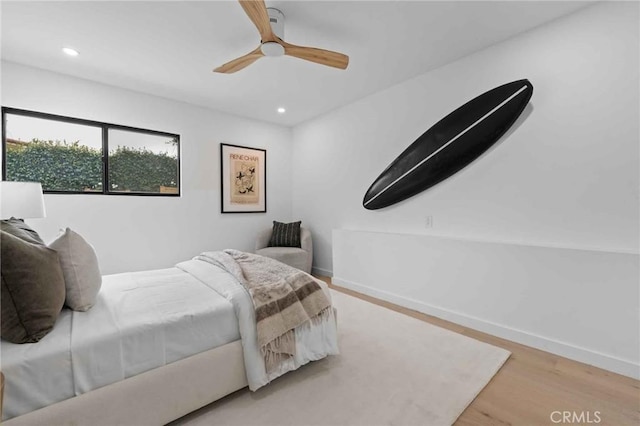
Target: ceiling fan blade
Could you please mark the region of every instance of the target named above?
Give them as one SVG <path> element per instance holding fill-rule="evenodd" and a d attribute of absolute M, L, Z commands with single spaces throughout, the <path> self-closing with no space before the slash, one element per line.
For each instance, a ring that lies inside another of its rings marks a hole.
<path fill-rule="evenodd" d="M 251 64 L 264 55 L 261 50 L 260 46 L 249 53 L 245 55 L 228 62 L 221 66 L 213 70 L 214 72 L 230 74 L 230 73 L 234 73 L 246 67 Z"/>
<path fill-rule="evenodd" d="M 260 34 L 262 42 L 276 41 L 276 37 L 273 32 L 266 6 L 263 0 L 239 0 L 242 7 L 250 19 L 254 23 Z"/>
<path fill-rule="evenodd" d="M 346 69 L 349 62 L 349 57 L 341 53 L 331 51 L 317 48 L 300 46 L 290 44 L 278 39 L 278 42 L 285 48 L 285 55 L 288 55 L 320 64 L 342 69 Z"/>

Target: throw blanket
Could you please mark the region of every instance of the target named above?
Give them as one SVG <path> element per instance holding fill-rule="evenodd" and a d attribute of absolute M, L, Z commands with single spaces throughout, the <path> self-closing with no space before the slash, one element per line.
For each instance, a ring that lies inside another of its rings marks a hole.
<path fill-rule="evenodd" d="M 318 283 L 306 273 L 269 258 L 234 250 L 225 250 L 221 252 L 207 252 L 194 259 L 214 264 L 233 275 L 248 292 L 252 300 L 255 311 L 258 344 L 264 358 L 267 373 L 274 371 L 285 361 L 295 356 L 296 341 L 294 329 L 304 323 L 324 321 L 331 312 L 331 303 L 325 295 Z"/>

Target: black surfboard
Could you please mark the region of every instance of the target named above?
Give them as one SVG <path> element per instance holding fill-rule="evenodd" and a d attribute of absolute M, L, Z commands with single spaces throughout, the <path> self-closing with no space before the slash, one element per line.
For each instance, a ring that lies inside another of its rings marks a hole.
<path fill-rule="evenodd" d="M 513 124 L 525 108 L 533 93 L 533 86 L 526 78 L 497 87 L 473 99 L 451 113 L 434 125 L 416 140 L 389 165 L 372 184 L 364 196 L 363 204 L 366 209 L 373 210 L 386 207 L 411 197 L 429 188 L 454 174 L 472 162 L 494 144 Z"/>

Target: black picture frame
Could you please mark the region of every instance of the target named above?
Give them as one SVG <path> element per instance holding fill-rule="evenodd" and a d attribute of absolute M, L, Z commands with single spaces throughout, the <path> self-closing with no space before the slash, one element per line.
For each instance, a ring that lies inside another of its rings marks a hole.
<path fill-rule="evenodd" d="M 220 175 L 221 213 L 267 213 L 266 149 L 220 143 Z"/>

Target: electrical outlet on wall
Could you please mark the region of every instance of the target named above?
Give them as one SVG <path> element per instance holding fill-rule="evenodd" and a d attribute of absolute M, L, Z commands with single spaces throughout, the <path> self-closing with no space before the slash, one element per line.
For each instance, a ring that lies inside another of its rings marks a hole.
<path fill-rule="evenodd" d="M 433 216 L 431 215 L 427 215 L 425 219 L 425 228 L 432 228 L 433 226 Z"/>

